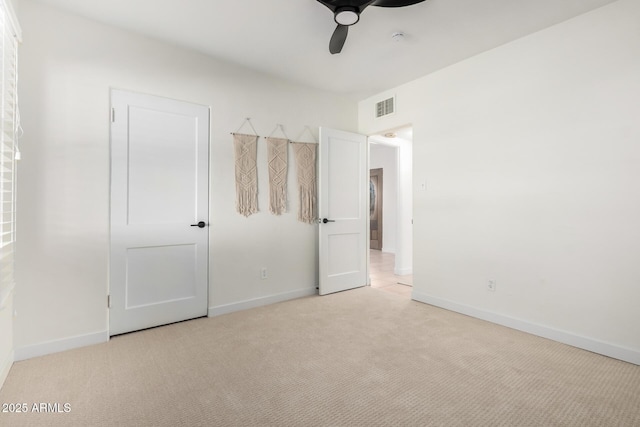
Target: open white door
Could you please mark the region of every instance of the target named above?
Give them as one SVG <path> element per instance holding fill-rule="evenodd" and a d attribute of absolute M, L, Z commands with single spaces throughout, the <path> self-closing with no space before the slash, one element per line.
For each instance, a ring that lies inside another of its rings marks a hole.
<path fill-rule="evenodd" d="M 369 174 L 367 161 L 368 149 L 367 136 L 326 128 L 320 128 L 319 165 L 319 294 L 323 295 L 367 285 L 367 264 L 368 192 Z"/>
<path fill-rule="evenodd" d="M 207 315 L 208 299 L 208 183 L 209 107 L 152 96 L 114 90 L 111 94 L 112 108 L 111 141 L 110 331 L 113 335 Z"/>

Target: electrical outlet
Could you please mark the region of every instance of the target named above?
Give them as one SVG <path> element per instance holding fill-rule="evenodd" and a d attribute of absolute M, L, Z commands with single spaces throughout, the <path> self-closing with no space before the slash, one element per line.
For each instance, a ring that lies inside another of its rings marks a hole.
<path fill-rule="evenodd" d="M 263 280 L 268 278 L 267 268 L 262 268 L 261 271 L 261 279 L 263 279 Z"/>
<path fill-rule="evenodd" d="M 490 291 L 494 292 L 496 289 L 496 284 L 495 280 L 489 280 L 487 283 L 487 289 Z"/>

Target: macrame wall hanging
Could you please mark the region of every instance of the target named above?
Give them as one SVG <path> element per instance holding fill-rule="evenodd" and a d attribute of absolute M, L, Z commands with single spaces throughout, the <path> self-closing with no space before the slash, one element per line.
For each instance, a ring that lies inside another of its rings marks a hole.
<path fill-rule="evenodd" d="M 236 197 L 236 208 L 238 212 L 246 217 L 258 212 L 257 148 L 258 135 L 252 135 L 236 133 L 232 133 L 234 141 L 235 161 Z M 248 117 L 243 125 L 248 122 L 251 127 L 255 132 Z"/>
<path fill-rule="evenodd" d="M 305 223 L 311 224 L 315 222 L 317 205 L 316 172 L 317 143 L 297 142 L 292 142 L 295 157 L 299 198 L 298 220 Z M 304 130 L 308 130 L 315 141 L 315 138 L 307 126 Z"/>
<path fill-rule="evenodd" d="M 267 157 L 269 177 L 269 211 L 275 215 L 281 215 L 287 211 L 288 145 L 292 145 L 296 163 L 298 195 L 299 199 L 298 220 L 305 223 L 314 224 L 316 220 L 317 208 L 316 164 L 317 160 L 317 141 L 309 127 L 305 125 L 305 130 L 298 140 L 308 131 L 315 142 L 291 142 L 285 133 L 282 125 L 278 124 L 272 133 L 266 138 L 267 146 Z M 257 144 L 259 137 L 248 117 L 236 132 L 232 133 L 234 141 L 235 157 L 236 201 L 236 210 L 246 217 L 258 212 Z M 255 134 L 238 133 L 243 126 L 248 124 Z M 272 136 L 278 129 L 285 138 L 278 138 Z"/>
<path fill-rule="evenodd" d="M 286 211 L 287 201 L 287 181 L 288 159 L 288 146 L 289 140 L 285 133 L 282 125 L 278 124 L 272 133 L 266 138 L 267 144 L 267 157 L 269 172 L 269 198 L 270 204 L 269 208 L 271 213 L 276 215 L 280 215 Z M 285 138 L 276 138 L 271 136 L 279 129 Z"/>

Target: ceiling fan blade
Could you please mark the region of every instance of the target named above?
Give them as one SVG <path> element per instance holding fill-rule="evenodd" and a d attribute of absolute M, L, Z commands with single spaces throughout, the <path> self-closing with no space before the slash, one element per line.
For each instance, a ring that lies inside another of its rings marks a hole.
<path fill-rule="evenodd" d="M 329 50 L 331 54 L 335 54 L 340 53 L 343 47 L 347 37 L 348 33 L 348 26 L 342 25 L 337 25 L 331 38 L 329 46 Z"/>
<path fill-rule="evenodd" d="M 381 7 L 401 7 L 408 6 L 419 3 L 425 0 L 376 0 L 370 5 Z"/>

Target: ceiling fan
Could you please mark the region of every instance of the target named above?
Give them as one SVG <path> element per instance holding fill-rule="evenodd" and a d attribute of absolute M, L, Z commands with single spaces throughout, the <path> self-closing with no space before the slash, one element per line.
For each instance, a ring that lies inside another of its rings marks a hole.
<path fill-rule="evenodd" d="M 334 14 L 334 20 L 338 24 L 330 40 L 329 48 L 330 54 L 336 54 L 341 52 L 347 37 L 349 27 L 357 23 L 363 10 L 368 6 L 389 7 L 402 7 L 412 5 L 421 2 L 425 0 L 317 0 L 322 4 L 329 8 Z"/>

